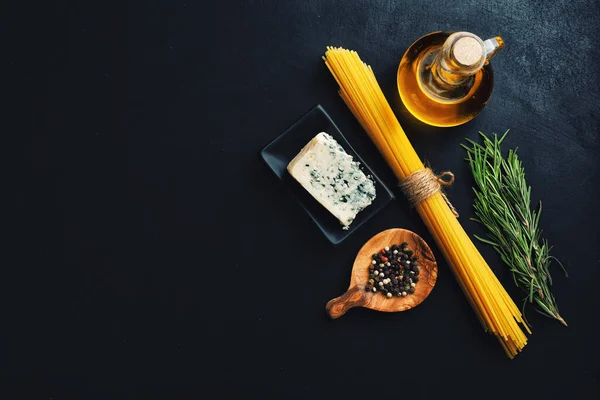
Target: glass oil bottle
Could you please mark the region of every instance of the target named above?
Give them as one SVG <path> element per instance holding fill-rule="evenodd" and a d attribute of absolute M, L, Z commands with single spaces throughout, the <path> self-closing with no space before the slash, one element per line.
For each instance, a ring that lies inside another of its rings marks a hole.
<path fill-rule="evenodd" d="M 411 45 L 404 55 L 400 63 L 397 76 L 397 84 L 402 101 L 411 114 L 426 124 L 441 127 L 448 127 L 462 124 L 474 118 L 487 104 L 493 88 L 493 73 L 489 61 L 504 45 L 503 39 L 497 37 L 483 41 L 476 35 L 466 32 L 434 32 L 424 36 Z"/>

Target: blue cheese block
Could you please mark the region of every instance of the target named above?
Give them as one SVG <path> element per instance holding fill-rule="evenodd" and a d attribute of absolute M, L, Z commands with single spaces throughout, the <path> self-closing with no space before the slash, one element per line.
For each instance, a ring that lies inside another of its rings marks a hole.
<path fill-rule="evenodd" d="M 288 165 L 287 170 L 307 191 L 341 222 L 345 230 L 352 223 L 358 213 L 373 202 L 376 196 L 375 183 L 363 173 L 358 162 L 354 161 L 351 155 L 347 154 L 334 138 L 325 132 L 321 132 L 312 139 Z"/>

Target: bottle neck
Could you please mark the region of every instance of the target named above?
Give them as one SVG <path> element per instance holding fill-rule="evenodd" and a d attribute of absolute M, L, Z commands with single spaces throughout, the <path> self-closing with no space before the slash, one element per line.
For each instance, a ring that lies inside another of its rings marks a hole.
<path fill-rule="evenodd" d="M 422 89 L 434 100 L 442 102 L 456 102 L 468 95 L 475 82 L 475 76 L 503 46 L 503 39 L 497 37 L 483 41 L 476 35 L 466 32 L 456 32 L 449 35 L 442 46 L 434 49 L 423 57 L 424 61 L 419 69 L 419 75 Z"/>
<path fill-rule="evenodd" d="M 483 67 L 486 61 L 484 45 L 483 41 L 474 35 L 464 32 L 460 32 L 449 36 L 434 60 L 431 69 L 433 82 L 441 88 L 447 90 L 463 85 L 475 74 Z"/>

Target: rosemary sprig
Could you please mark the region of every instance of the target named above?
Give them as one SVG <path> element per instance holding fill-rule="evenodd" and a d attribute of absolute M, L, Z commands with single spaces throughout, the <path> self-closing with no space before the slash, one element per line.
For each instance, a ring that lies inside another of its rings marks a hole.
<path fill-rule="evenodd" d="M 511 271 L 516 285 L 527 293 L 523 303 L 523 309 L 529 301 L 535 310 L 546 316 L 556 319 L 566 326 L 565 320 L 560 316 L 555 299 L 550 290 L 552 283 L 549 267 L 552 259 L 556 260 L 568 277 L 566 271 L 560 262 L 550 254 L 551 248 L 546 240 L 541 237 L 541 231 L 538 227 L 542 206 L 540 201 L 538 209 L 533 211 L 530 206 L 531 187 L 527 186 L 524 170 L 515 150 L 509 150 L 507 157 L 502 157 L 501 144 L 509 130 L 499 138 L 495 133 L 492 139 L 480 132 L 484 144 L 479 144 L 469 139 L 466 140 L 472 147 L 462 144 L 467 151 L 467 157 L 476 183 L 474 208 L 477 218 L 471 219 L 484 225 L 488 230 L 486 239 L 475 235 L 479 240 L 494 247 Z"/>

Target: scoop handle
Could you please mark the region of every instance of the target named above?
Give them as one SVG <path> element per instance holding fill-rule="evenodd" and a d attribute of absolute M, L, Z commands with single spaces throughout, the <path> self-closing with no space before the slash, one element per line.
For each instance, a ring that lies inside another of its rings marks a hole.
<path fill-rule="evenodd" d="M 347 291 L 342 295 L 329 301 L 326 306 L 326 310 L 329 315 L 332 319 L 336 319 L 340 317 L 346 313 L 350 308 L 364 306 L 367 302 L 364 296 L 363 291 L 356 286 L 354 286 Z"/>

